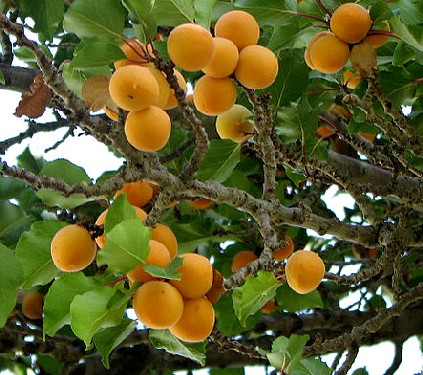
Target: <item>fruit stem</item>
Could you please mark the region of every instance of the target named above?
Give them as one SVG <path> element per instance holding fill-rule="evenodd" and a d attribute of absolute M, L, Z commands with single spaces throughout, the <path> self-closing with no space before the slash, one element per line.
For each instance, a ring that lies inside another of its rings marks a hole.
<path fill-rule="evenodd" d="M 324 23 L 327 27 L 329 24 L 329 23 L 323 19 L 309 14 L 296 11 L 291 11 L 290 13 L 303 17 L 309 18 L 319 22 Z"/>
<path fill-rule="evenodd" d="M 327 14 L 330 16 L 332 16 L 332 12 L 320 1 L 322 0 L 316 0 L 317 5 L 323 9 L 326 13 Z"/>
<path fill-rule="evenodd" d="M 329 119 L 322 115 L 319 115 L 319 119 L 320 119 L 331 126 L 332 127 L 336 130 L 339 131 L 339 126 L 335 123 Z"/>
<path fill-rule="evenodd" d="M 106 285 L 112 287 L 121 282 L 127 280 L 127 275 L 124 275 L 119 278 L 113 281 Z"/>
<path fill-rule="evenodd" d="M 367 34 L 367 36 L 376 35 L 382 35 L 384 36 L 396 38 L 401 40 L 403 38 L 397 34 L 391 31 L 385 30 L 369 30 Z"/>

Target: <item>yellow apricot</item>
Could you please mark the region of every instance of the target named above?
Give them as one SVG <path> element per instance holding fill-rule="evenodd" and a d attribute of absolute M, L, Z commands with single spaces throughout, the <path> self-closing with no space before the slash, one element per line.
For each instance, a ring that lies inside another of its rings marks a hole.
<path fill-rule="evenodd" d="M 344 85 L 345 85 L 350 89 L 354 89 L 357 87 L 361 80 L 361 77 L 359 73 L 353 73 L 352 71 L 348 70 L 346 70 L 343 74 Z"/>
<path fill-rule="evenodd" d="M 386 35 L 376 33 L 380 30 L 378 30 L 372 29 L 368 34 L 364 40 L 367 44 L 370 44 L 373 48 L 377 48 L 382 46 L 382 45 L 386 43 L 388 36 Z M 382 31 L 389 32 L 390 30 L 390 26 L 387 20 L 383 20 L 382 22 L 385 26 Z"/>
<path fill-rule="evenodd" d="M 209 76 L 215 78 L 222 78 L 230 76 L 234 71 L 238 63 L 239 55 L 238 50 L 236 46 L 233 42 L 228 39 L 216 37 L 213 40 L 215 47 L 214 53 L 211 62 L 201 70 Z"/>
<path fill-rule="evenodd" d="M 136 291 L 133 300 L 133 307 L 138 318 L 142 323 L 148 327 L 155 329 L 165 329 L 170 327 L 176 323 L 182 316 L 184 307 L 184 302 L 182 297 L 178 290 L 167 282 L 161 281 L 151 281 L 141 285 Z"/>
<path fill-rule="evenodd" d="M 222 15 L 217 21 L 214 28 L 215 36 L 225 38 L 231 40 L 238 48 L 240 50 L 249 45 L 253 45 L 257 43 L 260 35 L 260 28 L 254 17 L 250 14 L 241 10 L 233 10 Z"/>
<path fill-rule="evenodd" d="M 240 51 L 238 64 L 234 72 L 237 80 L 244 86 L 251 89 L 263 89 L 268 87 L 275 81 L 278 71 L 278 61 L 274 53 L 266 47 L 259 45 L 251 45 L 244 48 Z"/>
<path fill-rule="evenodd" d="M 203 296 L 197 298 L 184 300 L 184 304 L 182 317 L 178 321 L 178 322 L 169 328 L 173 335 L 179 339 L 188 342 L 199 342 L 203 341 L 211 334 L 215 320 L 215 312 L 212 304 Z"/>
<path fill-rule="evenodd" d="M 159 84 L 154 76 L 148 68 L 135 65 L 128 65 L 116 70 L 111 76 L 109 84 L 109 91 L 112 99 L 118 107 L 128 111 L 139 111 L 148 107 L 158 100 L 159 94 Z"/>
<path fill-rule="evenodd" d="M 74 272 L 82 270 L 92 263 L 96 255 L 97 249 L 96 242 L 92 239 L 90 234 L 85 227 L 76 224 L 72 224 L 64 227 L 57 232 L 54 236 L 51 243 L 51 254 L 53 262 L 61 271 L 68 272 Z"/>
<path fill-rule="evenodd" d="M 328 31 L 321 31 L 314 35 L 313 37 L 308 43 L 304 53 L 304 58 L 307 66 L 312 69 L 315 69 L 314 65 L 312 63 L 310 55 L 310 50 L 313 44 L 319 39 L 324 36 L 329 35 L 334 35 L 334 34 Z"/>
<path fill-rule="evenodd" d="M 153 48 L 151 44 L 145 45 L 147 44 L 142 43 L 136 39 L 129 39 L 124 42 L 120 47 L 124 53 L 126 57 L 125 59 L 118 60 L 113 63 L 116 70 L 124 66 L 131 65 L 141 65 L 148 66 L 153 65 L 149 62 L 148 55 L 153 55 Z"/>
<path fill-rule="evenodd" d="M 167 267 L 171 263 L 171 259 L 170 254 L 168 250 L 165 245 L 157 241 L 153 240 L 149 240 L 149 252 L 144 264 L 151 265 L 155 265 L 161 267 Z M 130 281 L 137 281 L 145 283 L 156 279 L 144 270 L 144 265 L 140 264 L 126 274 Z"/>
<path fill-rule="evenodd" d="M 172 89 L 170 89 L 170 94 L 167 102 L 163 109 L 169 110 L 177 107 L 178 103 L 175 95 L 175 91 Z M 187 91 L 187 84 L 185 79 L 182 74 L 178 70 L 174 70 L 174 74 L 176 77 L 179 85 L 181 89 L 185 92 Z"/>
<path fill-rule="evenodd" d="M 154 67 L 151 67 L 147 69 L 149 69 L 155 78 L 159 86 L 159 94 L 157 100 L 152 104 L 154 105 L 163 108 L 165 107 L 168 101 L 170 93 L 170 87 L 163 72 Z"/>
<path fill-rule="evenodd" d="M 178 272 L 181 276 L 180 280 L 170 280 L 170 283 L 177 288 L 184 298 L 196 298 L 202 296 L 208 292 L 212 285 L 213 275 L 212 266 L 208 258 L 196 253 L 186 253 L 179 256 L 183 259 L 182 266 L 178 268 Z"/>
<path fill-rule="evenodd" d="M 134 206 L 141 207 L 145 206 L 153 197 L 153 190 L 149 182 L 145 180 L 135 181 L 136 182 L 125 183 L 124 186 L 115 193 L 113 198 L 116 199 L 120 194 L 125 193 L 127 194 L 127 199 L 130 204 Z"/>
<path fill-rule="evenodd" d="M 161 223 L 157 223 L 155 227 L 151 228 L 152 239 L 161 243 L 165 246 L 170 254 L 170 258 L 173 260 L 176 257 L 178 248 L 178 243 L 176 238 L 172 230 L 166 225 Z"/>
<path fill-rule="evenodd" d="M 128 113 L 125 125 L 125 132 L 128 142 L 135 148 L 141 151 L 150 152 L 154 152 L 163 148 L 167 143 L 169 139 L 171 130 L 171 124 L 169 115 L 162 109 L 156 106 L 152 106 L 140 111 L 132 111 Z"/>
<path fill-rule="evenodd" d="M 204 210 L 208 208 L 212 205 L 213 201 L 209 199 L 205 198 L 199 198 L 187 202 L 192 207 L 199 210 Z"/>
<path fill-rule="evenodd" d="M 360 42 L 366 35 L 370 28 L 372 23 L 369 12 L 364 7 L 359 4 L 353 3 L 344 3 L 337 8 L 332 15 L 330 21 L 330 27 L 337 37 L 347 43 L 352 44 Z"/>
<path fill-rule="evenodd" d="M 41 293 L 35 290 L 25 294 L 22 300 L 22 312 L 24 316 L 30 319 L 38 319 L 42 318 L 43 313 L 44 297 Z"/>
<path fill-rule="evenodd" d="M 237 95 L 237 91 L 235 86 L 231 79 L 227 77 L 218 79 L 203 75 L 197 82 L 194 88 L 193 96 L 194 104 L 198 111 L 207 115 L 217 115 L 230 109 L 234 105 Z"/>
<path fill-rule="evenodd" d="M 253 251 L 245 250 L 246 251 L 241 251 L 236 254 L 235 255 L 232 261 L 231 269 L 233 273 L 237 270 L 258 259 L 258 258 Z"/>
<path fill-rule="evenodd" d="M 294 243 L 291 237 L 287 235 L 284 238 L 285 242 L 287 243 L 284 247 L 276 249 L 273 254 L 275 262 L 276 261 L 281 261 L 287 258 L 293 253 L 294 249 Z"/>
<path fill-rule="evenodd" d="M 169 56 L 176 66 L 188 71 L 198 71 L 205 67 L 211 60 L 213 55 L 214 49 L 213 37 L 209 31 L 200 25 L 192 23 L 187 23 L 176 26 L 170 33 L 167 44 L 167 48 Z"/>
<path fill-rule="evenodd" d="M 252 115 L 251 111 L 245 107 L 238 104 L 234 104 L 232 108 L 227 111 L 222 113 L 217 116 L 215 125 L 218 135 L 223 139 L 230 139 L 236 142 L 242 143 L 246 140 L 251 137 L 254 129 L 254 123 L 245 120 Z"/>
<path fill-rule="evenodd" d="M 300 294 L 306 294 L 316 289 L 325 275 L 325 266 L 323 261 L 317 254 L 312 251 L 302 250 L 298 250 L 291 255 L 288 259 L 285 268 L 286 277 L 288 285 L 295 291 Z"/>

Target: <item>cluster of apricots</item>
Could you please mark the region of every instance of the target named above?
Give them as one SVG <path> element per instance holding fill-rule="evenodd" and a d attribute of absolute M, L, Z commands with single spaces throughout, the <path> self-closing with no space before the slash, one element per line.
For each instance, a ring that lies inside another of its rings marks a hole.
<path fill-rule="evenodd" d="M 359 4 L 355 3 L 344 3 L 337 8 L 330 17 L 330 31 L 322 31 L 316 34 L 307 45 L 304 56 L 306 64 L 312 69 L 325 73 L 335 73 L 342 69 L 347 63 L 350 57 L 350 51 L 356 46 L 364 43 L 374 48 L 378 48 L 385 43 L 387 39 L 387 35 L 379 31 L 371 30 L 372 24 L 372 20 L 368 10 Z M 345 84 L 350 88 L 355 88 L 360 79 L 360 74 L 349 71 L 344 77 Z M 389 24 L 384 21 L 385 27 L 384 32 L 389 31 Z"/>

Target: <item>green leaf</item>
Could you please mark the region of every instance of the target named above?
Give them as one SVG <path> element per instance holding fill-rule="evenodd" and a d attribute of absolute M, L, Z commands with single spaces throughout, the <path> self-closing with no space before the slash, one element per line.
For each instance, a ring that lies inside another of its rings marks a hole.
<path fill-rule="evenodd" d="M 289 338 L 281 336 L 274 340 L 272 346 L 272 350 L 267 356 L 271 365 L 278 369 L 283 369 L 287 373 L 297 373 L 294 371 L 298 365 L 305 346 L 310 336 L 306 335 L 300 335 L 293 334 Z"/>
<path fill-rule="evenodd" d="M 22 283 L 23 279 L 23 270 L 13 251 L 0 243 L 0 279 L 2 280 L 0 284 L 0 328 L 4 326 L 8 318 L 10 313 L 16 304 L 16 300 L 18 289 Z"/>
<path fill-rule="evenodd" d="M 198 173 L 198 177 L 204 180 L 213 179 L 219 182 L 222 182 L 229 178 L 237 164 L 240 162 L 240 155 L 241 145 L 229 140 L 212 140 L 210 143 L 210 147 L 205 156 L 200 166 Z"/>
<path fill-rule="evenodd" d="M 217 0 L 194 0 L 194 7 L 196 24 L 197 23 L 201 25 L 208 29 L 210 26 L 212 16 L 212 12 L 215 4 L 216 4 Z"/>
<path fill-rule="evenodd" d="M 22 232 L 26 230 L 30 227 L 32 220 L 30 216 L 26 214 L 22 207 L 13 204 L 8 201 L 0 200 L 0 242 L 6 245 L 14 245 L 18 240 Z"/>
<path fill-rule="evenodd" d="M 75 296 L 82 294 L 95 288 L 99 285 L 94 278 L 85 276 L 82 272 L 71 273 L 63 274 L 60 278 L 56 279 L 49 289 L 45 299 L 44 308 L 43 331 L 44 336 L 47 335 L 53 337 L 59 329 L 65 325 L 70 323 L 70 306 Z"/>
<path fill-rule="evenodd" d="M 22 154 L 17 157 L 18 165 L 21 168 L 23 168 L 35 174 L 39 174 L 46 162 L 45 161 L 42 157 L 35 157 L 31 152 L 29 148 L 26 148 L 22 153 Z"/>
<path fill-rule="evenodd" d="M 109 361 L 109 356 L 112 351 L 116 347 L 125 340 L 132 331 L 134 331 L 137 322 L 127 319 L 123 319 L 118 325 L 111 327 L 103 329 L 98 332 L 94 336 L 94 342 L 98 350 L 102 356 L 102 361 L 105 367 L 108 369 L 110 368 Z"/>
<path fill-rule="evenodd" d="M 169 266 L 165 267 L 165 268 L 157 266 L 152 264 L 143 266 L 144 270 L 154 277 L 163 278 L 167 279 L 180 280 L 181 275 L 177 272 L 178 268 L 182 266 L 183 260 L 182 258 L 176 257 Z"/>
<path fill-rule="evenodd" d="M 125 26 L 125 10 L 120 0 L 102 0 L 100 4 L 97 0 L 75 0 L 69 8 L 64 17 L 64 27 L 66 31 L 75 33 L 78 37 L 83 38 L 102 37 L 115 38 L 122 34 Z"/>
<path fill-rule="evenodd" d="M 332 371 L 324 362 L 317 358 L 312 358 L 310 357 L 299 361 L 296 367 L 295 365 L 295 370 L 291 366 L 291 371 L 297 375 L 313 375 L 317 374 L 322 375 L 331 375 Z"/>
<path fill-rule="evenodd" d="M 278 286 L 278 283 L 273 273 L 265 271 L 261 271 L 254 277 L 249 277 L 245 282 L 243 286 L 235 288 L 233 292 L 233 298 L 234 310 L 242 326 L 245 326 L 247 322 L 247 318 L 261 309 L 270 299 L 274 297 Z"/>
<path fill-rule="evenodd" d="M 290 288 L 287 284 L 283 284 L 277 291 L 277 296 L 278 306 L 284 310 L 291 312 L 296 312 L 314 308 L 323 308 L 323 302 L 318 291 L 316 290 L 306 294 L 299 294 Z"/>
<path fill-rule="evenodd" d="M 294 6 L 290 6 L 289 2 L 282 0 L 238 0 L 233 2 L 237 8 L 241 8 L 246 11 L 253 15 L 256 19 L 261 25 L 270 25 L 274 26 L 279 25 L 283 22 L 289 24 L 292 18 L 296 16 L 290 13 L 295 10 Z"/>
<path fill-rule="evenodd" d="M 205 364 L 206 356 L 206 346 L 207 342 L 205 341 L 201 343 L 190 344 L 183 342 L 179 340 L 168 330 L 150 330 L 149 337 L 151 342 L 153 346 L 159 349 L 163 349 L 170 353 L 182 356 L 190 359 L 204 367 Z"/>
<path fill-rule="evenodd" d="M 136 213 L 134 207 L 130 204 L 126 198 L 126 194 L 120 194 L 113 202 L 109 207 L 108 210 L 105 223 L 105 234 L 109 233 L 115 226 L 125 220 L 132 219 L 137 219 Z"/>
<path fill-rule="evenodd" d="M 16 256 L 22 265 L 24 273 L 23 289 L 25 290 L 37 285 L 44 285 L 48 283 L 59 273 L 52 260 L 50 247 L 52 240 L 57 231 L 64 227 L 66 223 L 58 221 L 39 221 L 33 223 L 29 231 L 24 233 L 21 237 L 16 248 Z"/>
<path fill-rule="evenodd" d="M 369 375 L 368 371 L 364 368 L 360 368 L 356 370 L 355 370 L 352 375 Z"/>
<path fill-rule="evenodd" d="M 423 51 L 423 31 L 421 27 L 412 25 L 405 25 L 402 21 L 398 16 L 395 16 L 390 18 L 389 22 L 391 26 L 391 30 L 400 36 L 403 41 L 416 49 L 421 52 Z"/>
<path fill-rule="evenodd" d="M 221 368 L 223 369 L 217 368 L 211 368 L 209 371 L 209 375 L 243 375 L 246 373 L 245 372 L 244 368 Z"/>
<path fill-rule="evenodd" d="M 117 325 L 121 321 L 129 296 L 112 287 L 102 286 L 89 291 L 75 297 L 70 306 L 71 323 L 71 327 L 76 336 L 83 340 L 87 347 L 90 345 L 92 338 L 100 329 Z"/>

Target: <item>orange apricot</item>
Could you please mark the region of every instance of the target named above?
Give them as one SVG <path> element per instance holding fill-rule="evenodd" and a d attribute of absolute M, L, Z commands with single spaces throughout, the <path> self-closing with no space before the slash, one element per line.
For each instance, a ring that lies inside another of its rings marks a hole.
<path fill-rule="evenodd" d="M 232 261 L 231 269 L 233 273 L 237 270 L 258 259 L 258 258 L 253 251 L 245 250 L 246 251 L 241 251 L 236 254 L 235 255 Z"/>
<path fill-rule="evenodd" d="M 316 133 L 318 137 L 323 139 L 328 138 L 335 134 L 335 131 L 328 127 L 324 125 L 321 125 L 323 126 L 319 126 L 316 130 Z"/>
<path fill-rule="evenodd" d="M 178 248 L 178 243 L 176 238 L 172 230 L 166 225 L 161 223 L 157 223 L 155 227 L 151 228 L 152 239 L 161 243 L 166 247 L 169 253 L 172 260 L 176 257 Z"/>
<path fill-rule="evenodd" d="M 240 51 L 238 64 L 234 72 L 235 76 L 239 83 L 248 88 L 253 89 L 263 89 L 268 87 L 275 81 L 278 71 L 278 61 L 274 53 L 266 47 L 259 45 L 251 45 L 244 48 Z"/>
<path fill-rule="evenodd" d="M 125 125 L 125 132 L 128 142 L 135 148 L 141 151 L 150 152 L 154 152 L 163 148 L 167 143 L 170 137 L 171 127 L 170 117 L 164 110 L 156 106 L 152 106 L 140 111 L 132 111 L 128 113 Z"/>
<path fill-rule="evenodd" d="M 233 42 L 228 39 L 224 38 L 215 37 L 213 39 L 215 47 L 214 53 L 211 62 L 201 70 L 209 76 L 215 78 L 222 78 L 227 77 L 231 75 L 235 69 L 238 63 L 239 55 L 238 50 L 236 46 Z"/>
<path fill-rule="evenodd" d="M 104 106 L 103 109 L 108 118 L 114 121 L 118 121 L 119 120 L 119 116 L 118 112 L 116 112 L 112 109 L 106 106 Z"/>
<path fill-rule="evenodd" d="M 173 335 L 179 339 L 188 342 L 199 342 L 203 341 L 211 334 L 215 320 L 215 312 L 212 304 L 203 296 L 197 298 L 184 300 L 183 314 L 176 324 L 175 324 L 169 328 Z"/>
<path fill-rule="evenodd" d="M 176 26 L 170 33 L 167 44 L 167 48 L 170 59 L 175 63 L 175 65 L 187 71 L 198 71 L 205 67 L 212 59 L 214 51 L 213 37 L 209 31 L 200 25 L 192 23 L 187 23 Z"/>
<path fill-rule="evenodd" d="M 205 295 L 210 289 L 212 285 L 213 275 L 212 265 L 207 257 L 194 253 L 186 253 L 179 256 L 183 259 L 182 266 L 178 268 L 178 273 L 181 275 L 180 280 L 170 280 L 170 283 L 177 288 L 184 298 L 196 298 Z"/>
<path fill-rule="evenodd" d="M 195 209 L 204 210 L 208 208 L 212 205 L 213 201 L 209 199 L 205 198 L 200 198 L 189 201 L 188 200 L 188 204 Z"/>
<path fill-rule="evenodd" d="M 230 139 L 236 142 L 242 143 L 252 136 L 254 128 L 254 124 L 246 119 L 252 116 L 252 112 L 245 107 L 238 104 L 234 104 L 231 109 L 222 113 L 217 116 L 215 126 L 218 134 L 220 138 L 225 139 Z"/>
<path fill-rule="evenodd" d="M 133 300 L 133 307 L 138 318 L 142 323 L 148 327 L 155 329 L 165 329 L 170 327 L 176 323 L 182 316 L 184 307 L 184 302 L 182 297 L 178 290 L 167 282 L 154 280 L 141 285 L 136 291 Z"/>
<path fill-rule="evenodd" d="M 344 3 L 337 8 L 332 15 L 330 21 L 330 27 L 337 37 L 347 43 L 352 44 L 358 43 L 365 37 L 371 26 L 372 22 L 369 12 L 364 7 L 359 4 L 353 3 Z"/>
<path fill-rule="evenodd" d="M 323 261 L 317 254 L 312 251 L 302 250 L 298 250 L 291 255 L 288 259 L 285 268 L 285 272 L 288 285 L 295 291 L 300 294 L 306 294 L 316 289 L 325 275 L 325 266 Z"/>
<path fill-rule="evenodd" d="M 372 133 L 366 133 L 360 132 L 359 134 L 364 138 L 369 141 L 372 142 L 374 142 L 376 138 L 376 134 Z"/>
<path fill-rule="evenodd" d="M 151 265 L 155 265 L 161 267 L 167 267 L 171 263 L 171 259 L 170 254 L 168 250 L 165 245 L 157 241 L 153 240 L 149 240 L 149 252 L 144 264 Z M 145 283 L 156 279 L 154 277 L 144 270 L 144 265 L 140 264 L 130 271 L 127 274 L 128 279 L 133 282 L 136 281 Z"/>
<path fill-rule="evenodd" d="M 169 96 L 166 105 L 162 108 L 167 110 L 172 109 L 177 107 L 178 103 L 175 95 L 175 91 L 172 89 L 170 89 L 170 94 Z M 176 75 L 177 81 L 181 89 L 185 92 L 187 91 L 187 84 L 185 79 L 182 74 L 177 70 L 175 68 L 174 73 L 175 77 Z"/>
<path fill-rule="evenodd" d="M 274 252 L 274 260 L 277 261 L 281 261 L 287 258 L 293 253 L 294 249 L 294 243 L 291 237 L 287 235 L 284 238 L 286 244 L 284 247 L 276 249 Z"/>
<path fill-rule="evenodd" d="M 44 297 L 41 293 L 35 290 L 25 294 L 22 300 L 22 311 L 23 315 L 29 319 L 38 319 L 42 318 L 43 313 Z"/>
<path fill-rule="evenodd" d="M 277 305 L 276 304 L 276 300 L 277 299 L 273 298 L 267 302 L 261 309 L 262 312 L 266 314 L 270 314 L 271 313 L 275 310 Z"/>
<path fill-rule="evenodd" d="M 260 35 L 260 28 L 254 17 L 250 14 L 241 10 L 232 10 L 222 15 L 217 21 L 214 28 L 215 36 L 225 38 L 231 40 L 238 48 L 240 50 L 249 45 L 253 45 L 257 43 Z"/>
<path fill-rule="evenodd" d="M 353 73 L 352 71 L 348 70 L 346 70 L 343 74 L 344 85 L 345 85 L 350 89 L 354 89 L 357 87 L 361 80 L 361 77 L 359 73 Z"/>
<path fill-rule="evenodd" d="M 197 82 L 194 88 L 193 97 L 195 107 L 202 113 L 208 115 L 217 115 L 230 109 L 234 105 L 237 95 L 237 91 L 235 86 L 231 79 L 227 77 L 218 79 L 203 75 Z"/>
<path fill-rule="evenodd" d="M 128 65 L 116 70 L 111 76 L 109 84 L 109 91 L 112 99 L 117 106 L 128 111 L 139 111 L 148 107 L 158 100 L 159 94 L 159 84 L 154 76 L 148 68 L 135 65 Z"/>
<path fill-rule="evenodd" d="M 372 29 L 365 38 L 364 41 L 368 44 L 370 44 L 373 48 L 377 48 L 382 46 L 382 45 L 386 43 L 388 36 L 384 34 L 378 34 L 378 30 L 380 32 L 379 30 Z M 391 31 L 390 30 L 390 26 L 387 20 L 383 20 L 382 23 L 385 25 L 382 31 L 387 32 Z"/>
<path fill-rule="evenodd" d="M 118 60 L 113 63 L 116 70 L 124 66 L 131 65 L 139 65 L 150 66 L 151 64 L 149 61 L 148 57 L 153 54 L 153 48 L 151 44 L 145 45 L 147 44 L 142 43 L 136 39 L 129 39 L 124 42 L 120 47 L 124 53 L 126 57 L 125 59 Z"/>
<path fill-rule="evenodd" d="M 168 82 L 163 72 L 162 72 L 158 69 L 154 67 L 150 67 L 147 69 L 149 69 L 155 78 L 159 86 L 159 94 L 157 100 L 151 104 L 161 108 L 165 107 L 168 101 L 170 93 L 170 87 Z"/>
<path fill-rule="evenodd" d="M 143 207 L 152 199 L 153 195 L 153 190 L 149 182 L 145 180 L 135 181 L 136 182 L 125 183 L 123 187 L 117 191 L 114 195 L 115 200 L 120 194 L 125 193 L 127 194 L 127 199 L 130 204 L 137 207 Z"/>
<path fill-rule="evenodd" d="M 54 236 L 51 243 L 51 254 L 53 262 L 61 271 L 68 272 L 74 272 L 82 270 L 92 263 L 96 255 L 97 249 L 96 242 L 92 239 L 90 234 L 86 228 L 80 225 L 74 224 L 70 224 L 59 230 Z"/>

